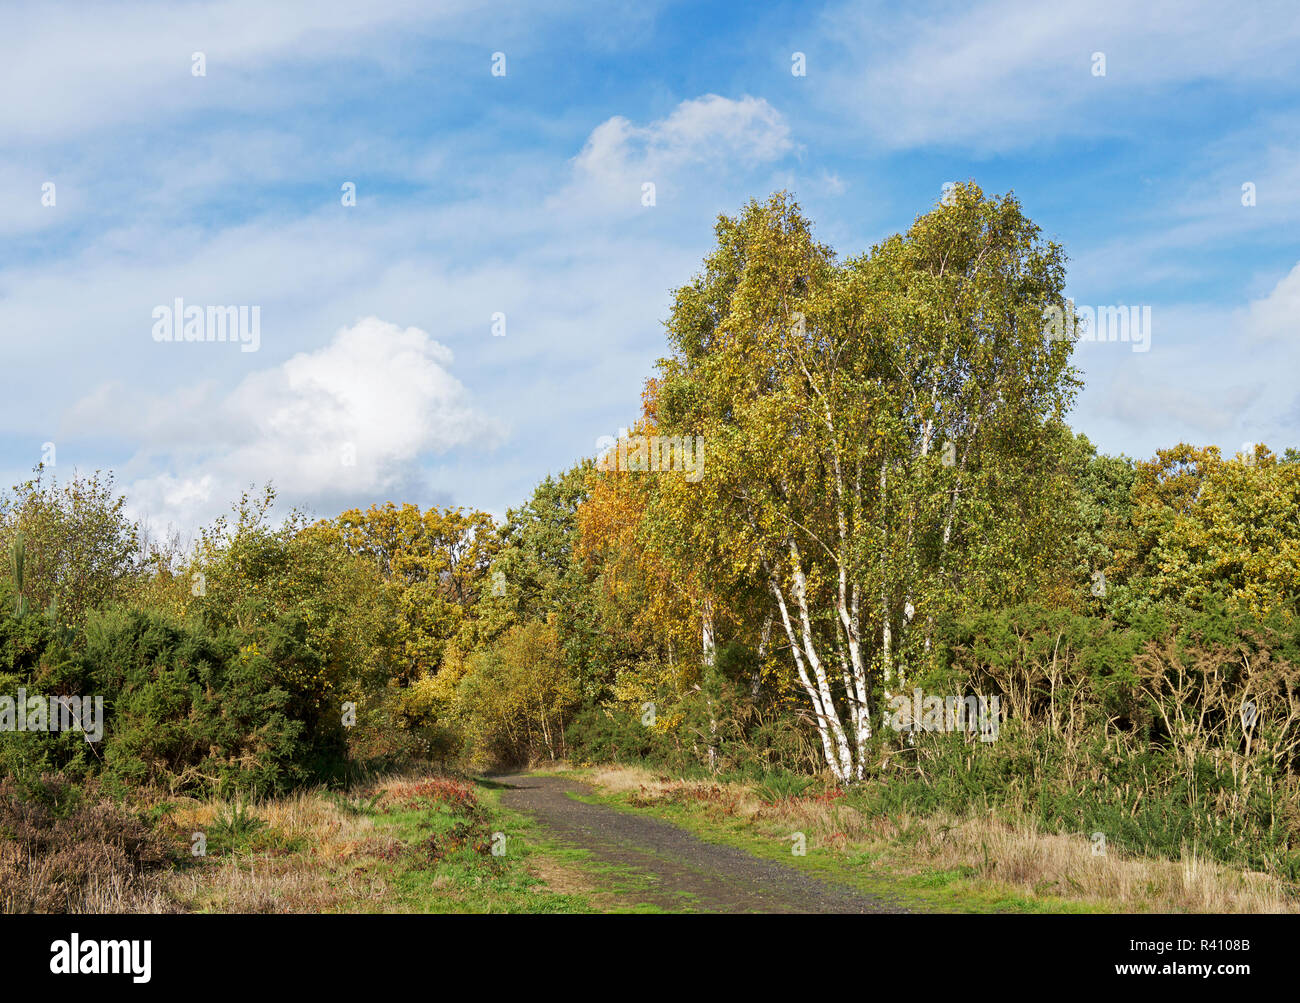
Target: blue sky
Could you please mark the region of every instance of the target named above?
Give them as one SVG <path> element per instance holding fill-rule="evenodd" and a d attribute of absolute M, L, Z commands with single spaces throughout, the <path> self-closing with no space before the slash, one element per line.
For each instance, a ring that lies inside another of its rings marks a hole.
<path fill-rule="evenodd" d="M 1106 450 L 1142 457 L 1173 443 L 1300 445 L 1300 86 L 1300 12 L 1293 3 L 643 4 L 613 10 L 586 3 L 168 3 L 12 4 L 0 46 L 0 74 L 10 99 L 0 107 L 0 319 L 4 380 L 0 474 L 13 484 L 54 448 L 56 476 L 112 468 L 139 516 L 188 532 L 224 509 L 248 484 L 274 480 L 284 501 L 324 515 L 383 499 L 480 507 L 498 515 L 637 416 L 641 386 L 661 354 L 670 290 L 688 281 L 711 245 L 714 217 L 782 187 L 793 191 L 825 240 L 846 256 L 866 249 L 936 204 L 945 182 L 974 180 L 988 192 L 1016 191 L 1027 213 L 1070 253 L 1069 292 L 1078 304 L 1151 306 L 1151 347 L 1080 343 L 1075 357 L 1087 380 L 1071 422 Z M 152 311 L 182 296 L 186 304 L 259 307 L 258 351 L 221 343 L 158 343 Z M 356 184 L 356 206 L 342 205 L 343 183 Z M 655 206 L 642 206 L 643 183 L 655 184 Z M 804 53 L 806 76 L 791 73 L 794 52 Z M 505 54 L 505 76 L 491 73 L 496 52 Z"/>

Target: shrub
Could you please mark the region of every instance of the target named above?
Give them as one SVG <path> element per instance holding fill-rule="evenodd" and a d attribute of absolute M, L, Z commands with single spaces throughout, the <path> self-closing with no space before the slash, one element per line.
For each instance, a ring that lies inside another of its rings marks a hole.
<path fill-rule="evenodd" d="M 315 721 L 315 708 L 280 684 L 285 665 L 311 660 L 294 625 L 272 631 L 268 651 L 252 643 L 241 645 L 237 634 L 213 635 L 154 612 L 135 610 L 105 614 L 90 621 L 82 660 L 97 692 L 106 694 L 106 725 L 103 756 L 108 777 L 125 784 L 163 783 L 172 791 L 221 794 L 239 789 L 256 794 L 275 793 L 314 777 L 343 754 L 338 737 L 308 730 Z"/>
<path fill-rule="evenodd" d="M 1028 607 L 981 615 L 948 625 L 945 657 L 929 676 L 911 680 L 929 693 L 972 693 L 1000 697 L 1007 715 L 996 742 L 984 744 L 958 732 L 881 736 L 882 775 L 889 783 L 868 785 L 853 795 L 873 812 L 964 810 L 1002 806 L 1028 814 L 1050 831 L 1104 832 L 1109 842 L 1138 852 L 1177 858 L 1189 847 L 1232 863 L 1300 878 L 1300 646 L 1295 622 L 1279 611 L 1262 622 L 1213 604 L 1198 613 L 1150 614 L 1125 627 L 1097 618 Z"/>
<path fill-rule="evenodd" d="M 165 840 L 140 817 L 102 796 L 94 782 L 78 790 L 66 778 L 49 774 L 25 788 L 9 777 L 0 781 L 0 912 L 84 913 L 95 912 L 165 911 L 172 908 L 154 888 L 148 876 L 168 863 L 170 854 Z"/>
<path fill-rule="evenodd" d="M 572 756 L 588 762 L 640 763 L 645 762 L 666 763 L 675 758 L 675 742 L 668 732 L 643 725 L 638 712 L 618 708 L 586 707 L 576 714 L 567 729 L 566 734 Z"/>

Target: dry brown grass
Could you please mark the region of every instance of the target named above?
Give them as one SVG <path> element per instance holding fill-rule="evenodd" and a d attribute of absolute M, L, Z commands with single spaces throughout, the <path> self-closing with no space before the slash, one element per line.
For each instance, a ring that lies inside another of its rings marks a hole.
<path fill-rule="evenodd" d="M 194 863 L 169 875 L 169 891 L 189 909 L 242 913 L 311 913 L 345 911 L 384 912 L 394 907 L 389 886 L 378 872 L 377 862 L 392 859 L 401 849 L 400 841 L 376 831 L 373 818 L 348 811 L 325 790 L 311 790 L 253 805 L 252 811 L 268 825 L 261 843 L 293 847 L 293 851 L 271 849 L 261 852 L 231 854 Z M 393 776 L 348 795 L 355 798 L 377 798 L 380 805 L 397 805 L 442 780 L 430 777 Z M 181 833 L 205 832 L 233 806 L 229 802 L 184 802 L 170 817 Z"/>
<path fill-rule="evenodd" d="M 234 913 L 318 913 L 344 911 L 382 911 L 389 890 L 382 878 L 367 874 L 365 868 L 339 869 L 315 856 L 301 855 L 269 856 L 251 855 L 231 855 L 206 866 L 175 872 L 170 876 L 169 891 L 190 909 Z"/>
<path fill-rule="evenodd" d="M 474 795 L 470 785 L 443 777 L 419 774 L 390 777 L 349 792 L 345 799 L 321 788 L 252 803 L 172 798 L 153 806 L 147 796 L 132 810 L 98 797 L 92 786 L 83 790 L 78 810 L 58 816 L 42 803 L 21 795 L 9 785 L 0 785 L 0 911 L 99 913 L 205 911 L 247 913 L 387 912 L 402 909 L 384 876 L 406 848 L 402 841 L 377 829 L 372 810 L 403 810 L 435 800 L 473 807 Z M 262 823 L 239 840 L 216 838 L 220 823 L 239 807 Z M 156 829 L 144 821 L 139 811 L 151 806 L 166 809 Z M 195 856 L 190 852 L 195 832 L 206 835 L 207 855 Z M 69 783 L 57 779 L 60 789 L 73 790 Z"/>
<path fill-rule="evenodd" d="M 1269 875 L 1234 869 L 1187 852 L 1179 861 L 1138 858 L 1113 849 L 1095 856 L 1092 843 L 1084 836 L 1043 833 L 1027 820 L 1005 820 L 988 813 L 958 818 L 943 815 L 869 818 L 831 795 L 765 803 L 749 788 L 741 784 L 675 779 L 639 767 L 607 766 L 583 771 L 582 776 L 607 793 L 622 794 L 638 805 L 670 804 L 690 805 L 713 820 L 744 823 L 754 831 L 783 840 L 795 832 L 804 832 L 809 846 L 844 852 L 876 854 L 876 866 L 897 876 L 965 869 L 973 881 L 993 884 L 1026 898 L 1064 899 L 1116 911 L 1281 913 L 1300 911 L 1296 898 L 1283 881 Z"/>
<path fill-rule="evenodd" d="M 661 775 L 641 767 L 614 765 L 595 767 L 583 771 L 583 776 L 609 793 L 620 793 L 636 790 L 641 787 L 661 785 Z M 687 783 L 684 781 L 673 781 L 673 783 Z"/>
<path fill-rule="evenodd" d="M 162 889 L 169 847 L 139 816 L 103 796 L 93 784 L 79 790 L 59 776 L 42 778 L 40 797 L 32 791 L 21 791 L 11 779 L 0 783 L 0 913 L 119 913 L 175 911 Z"/>

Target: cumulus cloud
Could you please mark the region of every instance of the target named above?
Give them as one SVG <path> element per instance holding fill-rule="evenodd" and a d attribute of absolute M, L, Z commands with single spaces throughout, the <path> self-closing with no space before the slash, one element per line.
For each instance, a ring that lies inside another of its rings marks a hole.
<path fill-rule="evenodd" d="M 188 526 L 226 508 L 243 486 L 271 480 L 288 502 L 319 507 L 375 500 L 420 481 L 423 462 L 461 447 L 492 448 L 502 437 L 501 423 L 477 411 L 466 388 L 451 374 L 452 352 L 423 331 L 369 317 L 339 331 L 324 348 L 295 355 L 278 366 L 252 373 L 224 394 L 214 384 L 200 384 L 163 394 L 130 392 L 119 386 L 103 386 L 73 407 L 67 423 L 76 431 L 121 436 L 140 446 L 125 470 L 132 479 L 126 490 L 134 509 L 159 521 Z M 199 343 L 181 349 L 203 351 L 219 346 Z"/>
<path fill-rule="evenodd" d="M 784 116 L 765 100 L 747 96 L 737 100 L 710 94 L 680 103 L 668 116 L 640 127 L 621 115 L 612 117 L 594 128 L 574 162 L 574 182 L 555 201 L 587 204 L 598 203 L 603 210 L 621 205 L 633 211 L 639 206 L 643 183 L 650 182 L 658 189 L 680 184 L 684 169 L 704 167 L 715 172 L 733 173 L 777 161 L 795 148 Z"/>

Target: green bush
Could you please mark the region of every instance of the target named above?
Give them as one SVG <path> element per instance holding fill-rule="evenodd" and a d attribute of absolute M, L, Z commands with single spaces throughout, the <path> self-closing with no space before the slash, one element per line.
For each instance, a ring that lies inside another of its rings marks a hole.
<path fill-rule="evenodd" d="M 1004 808 L 1030 816 L 1047 830 L 1104 835 L 1109 843 L 1139 853 L 1176 858 L 1189 848 L 1227 862 L 1300 878 L 1300 734 L 1290 712 L 1300 699 L 1300 630 L 1281 613 L 1261 623 L 1218 606 L 1195 612 L 1154 613 L 1123 627 L 1099 618 L 1031 607 L 980 614 L 947 625 L 940 660 L 930 672 L 908 681 L 928 694 L 974 694 L 1000 697 L 1006 715 L 996 741 L 986 744 L 960 733 L 881 734 L 882 759 L 890 765 L 851 795 L 867 811 L 883 814 Z M 1240 713 L 1249 701 L 1258 717 L 1247 727 Z"/>
<path fill-rule="evenodd" d="M 272 793 L 308 780 L 338 744 L 311 732 L 310 706 L 277 682 L 286 662 L 310 659 L 292 625 L 269 632 L 269 645 L 265 651 L 227 632 L 217 636 L 151 611 L 133 610 L 104 614 L 90 621 L 81 658 L 93 683 L 90 692 L 105 694 L 107 722 L 102 754 L 108 777 L 125 784 L 160 783 L 175 791 Z"/>
<path fill-rule="evenodd" d="M 588 706 L 577 713 L 567 728 L 566 734 L 571 754 L 575 759 L 587 762 L 640 763 L 647 762 L 668 764 L 675 760 L 675 742 L 670 734 L 642 724 L 639 714 L 619 709 Z"/>
<path fill-rule="evenodd" d="M 24 653 L 11 661 L 18 671 L 0 672 L 0 693 L 14 695 L 21 687 L 31 696 L 74 695 L 103 698 L 103 736 L 93 744 L 80 732 L 0 732 L 0 770 L 22 778 L 59 770 L 72 777 L 101 772 L 105 783 L 120 790 L 156 783 L 174 792 L 221 794 L 236 791 L 267 795 L 307 782 L 329 781 L 345 774 L 347 751 L 342 715 L 294 682 L 309 677 L 321 657 L 308 645 L 305 625 L 293 615 L 250 632 L 233 629 L 210 633 L 199 622 L 183 622 L 156 611 L 135 609 L 92 614 L 77 652 L 70 654 L 38 629 L 0 615 L 0 634 Z"/>

